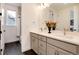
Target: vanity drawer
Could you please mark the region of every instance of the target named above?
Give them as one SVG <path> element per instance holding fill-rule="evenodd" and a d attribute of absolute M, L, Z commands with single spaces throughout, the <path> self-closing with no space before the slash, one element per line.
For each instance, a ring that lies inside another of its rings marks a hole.
<path fill-rule="evenodd" d="M 34 38 L 38 38 L 38 34 L 32 33 L 31 32 L 31 36 L 36 37 Z"/>
<path fill-rule="evenodd" d="M 43 41 L 46 41 L 46 37 L 39 35 L 39 39 Z"/>
<path fill-rule="evenodd" d="M 68 52 L 61 49 L 57 49 L 57 53 L 58 51 L 57 55 L 75 55 L 73 54 Z"/>
<path fill-rule="evenodd" d="M 67 51 L 71 52 L 75 54 L 77 54 L 77 47 L 78 46 L 74 45 L 64 42 L 53 39 L 49 38 L 47 38 L 47 42 L 50 44 L 63 49 Z"/>
<path fill-rule="evenodd" d="M 56 53 L 57 49 L 57 48 L 49 44 L 47 44 L 47 55 L 56 55 L 57 51 Z"/>
<path fill-rule="evenodd" d="M 40 40 L 39 41 L 39 54 L 44 55 L 46 55 L 46 42 L 44 42 Z"/>

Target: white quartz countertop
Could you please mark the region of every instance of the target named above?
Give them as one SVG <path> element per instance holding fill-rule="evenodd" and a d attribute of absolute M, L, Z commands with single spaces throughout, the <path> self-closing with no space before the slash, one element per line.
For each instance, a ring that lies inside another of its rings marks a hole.
<path fill-rule="evenodd" d="M 60 31 L 54 30 L 56 31 L 51 31 L 53 32 L 49 34 L 48 31 L 30 31 L 30 32 L 34 33 L 48 37 L 52 38 L 63 41 L 68 42 L 74 44 L 79 45 L 79 33 L 73 33 L 73 34 L 68 32 L 67 31 L 65 36 L 63 32 L 64 31 Z"/>

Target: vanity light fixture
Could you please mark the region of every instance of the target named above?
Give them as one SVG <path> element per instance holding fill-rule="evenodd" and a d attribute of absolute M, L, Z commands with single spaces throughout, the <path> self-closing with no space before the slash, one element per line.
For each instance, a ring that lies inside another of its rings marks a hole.
<path fill-rule="evenodd" d="M 51 5 L 48 3 L 41 3 L 41 7 L 44 8 L 49 7 Z"/>

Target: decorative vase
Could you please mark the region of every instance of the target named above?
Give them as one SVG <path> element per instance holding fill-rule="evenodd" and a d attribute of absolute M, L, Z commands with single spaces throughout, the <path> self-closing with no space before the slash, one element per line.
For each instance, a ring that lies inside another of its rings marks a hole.
<path fill-rule="evenodd" d="M 53 23 L 52 31 L 53 30 L 57 29 L 56 28 L 56 23 Z"/>
<path fill-rule="evenodd" d="M 51 33 L 51 27 L 48 27 L 48 33 Z"/>
<path fill-rule="evenodd" d="M 53 27 L 52 30 L 55 30 L 56 28 L 57 27 Z"/>

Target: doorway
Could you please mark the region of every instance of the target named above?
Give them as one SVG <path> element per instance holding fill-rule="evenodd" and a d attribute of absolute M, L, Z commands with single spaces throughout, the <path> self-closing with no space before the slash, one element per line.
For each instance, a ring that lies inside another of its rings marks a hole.
<path fill-rule="evenodd" d="M 20 51 L 19 52 L 21 52 L 20 35 L 21 35 L 21 26 L 20 25 L 21 25 L 21 6 L 20 5 L 18 6 L 18 3 L 17 4 L 13 3 L 11 4 L 11 3 L 9 4 L 9 3 L 4 4 L 4 10 L 5 12 L 4 12 L 4 28 L 3 31 L 4 31 L 4 45 L 6 46 L 4 47 L 4 53 L 5 55 L 9 55 L 10 54 L 10 55 L 17 55 L 18 54 L 18 52 L 17 53 L 13 53 L 15 51 L 16 52 L 16 49 L 15 48 L 18 47 L 17 51 L 20 49 Z M 14 49 L 15 49 L 15 50 Z M 13 50 L 14 50 L 14 51 Z"/>
<path fill-rule="evenodd" d="M 20 40 L 19 39 L 18 37 L 17 39 L 17 29 L 18 25 L 17 27 L 18 20 L 17 22 L 18 16 L 18 8 L 14 6 L 10 5 L 6 5 L 5 8 L 5 31 L 4 29 L 5 33 L 5 43 L 10 43 L 16 41 Z M 18 32 L 19 32 L 19 31 L 18 30 Z"/>

